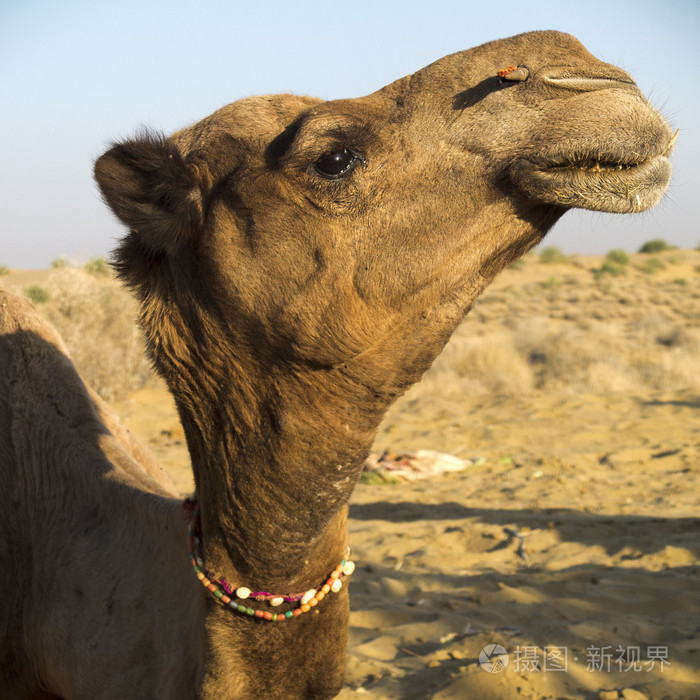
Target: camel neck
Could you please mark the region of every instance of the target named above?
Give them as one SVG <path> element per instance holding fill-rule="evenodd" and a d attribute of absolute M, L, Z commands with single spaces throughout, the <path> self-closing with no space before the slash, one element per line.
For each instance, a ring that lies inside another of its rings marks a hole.
<path fill-rule="evenodd" d="M 436 319 L 426 313 L 412 323 L 387 325 L 382 335 L 362 352 L 332 366 L 253 344 L 249 336 L 227 323 L 228 314 L 212 305 L 186 308 L 184 303 L 169 307 L 170 326 L 163 332 L 161 308 L 147 309 L 142 318 L 149 335 L 154 357 L 176 400 L 187 439 L 201 511 L 205 556 L 211 567 L 229 580 L 267 590 L 302 590 L 338 564 L 347 544 L 347 504 L 382 418 L 389 405 L 425 371 L 461 317 L 459 310 Z"/>
<path fill-rule="evenodd" d="M 372 411 L 362 409 L 356 392 L 348 392 L 348 379 L 334 370 L 302 376 L 275 377 L 275 391 L 264 394 L 262 388 L 244 387 L 243 380 L 216 383 L 219 390 L 209 398 L 200 388 L 196 405 L 176 393 L 189 446 L 201 512 L 206 561 L 210 567 L 236 583 L 274 590 L 300 590 L 312 586 L 339 562 L 346 548 L 347 501 L 357 480 L 381 416 L 380 412 L 371 420 Z"/>

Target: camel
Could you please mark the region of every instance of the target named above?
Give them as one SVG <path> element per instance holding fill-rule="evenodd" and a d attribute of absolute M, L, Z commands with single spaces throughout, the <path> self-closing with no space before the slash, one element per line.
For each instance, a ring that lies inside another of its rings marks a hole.
<path fill-rule="evenodd" d="M 140 301 L 140 317 L 153 363 L 175 397 L 191 457 L 198 501 L 183 502 L 155 461 L 78 376 L 59 338 L 25 301 L 3 294 L 0 304 L 0 472 L 2 496 L 0 554 L 0 695 L 4 698 L 129 699 L 331 698 L 342 687 L 349 614 L 347 504 L 382 416 L 395 399 L 421 377 L 495 274 L 539 242 L 562 215 L 573 207 L 620 213 L 640 212 L 659 202 L 670 178 L 671 131 L 628 74 L 593 57 L 573 36 L 547 31 L 523 34 L 450 55 L 363 98 L 329 101 L 286 94 L 242 99 L 167 138 L 147 131 L 115 145 L 96 161 L 95 175 L 105 201 L 128 229 L 113 257 L 117 273 Z"/>

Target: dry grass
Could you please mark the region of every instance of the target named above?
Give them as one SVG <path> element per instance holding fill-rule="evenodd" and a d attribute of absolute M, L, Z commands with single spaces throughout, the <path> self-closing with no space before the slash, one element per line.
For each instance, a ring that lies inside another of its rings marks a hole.
<path fill-rule="evenodd" d="M 656 253 L 653 275 L 647 268 L 648 254 L 632 255 L 630 261 L 616 261 L 627 269 L 625 275 L 600 275 L 601 267 L 609 258 L 560 258 L 544 266 L 536 255 L 527 255 L 518 265 L 506 270 L 480 300 L 420 384 L 411 390 L 409 398 L 439 394 L 448 397 L 485 394 L 519 395 L 536 392 L 591 392 L 700 390 L 700 251 L 670 251 Z M 37 306 L 62 335 L 81 374 L 103 396 L 112 401 L 155 380 L 144 354 L 142 336 L 135 326 L 136 306 L 132 299 L 106 271 L 101 263 L 81 269 L 63 265 L 28 278 L 17 272 L 0 278 L 0 283 L 41 299 L 37 286 L 46 291 L 48 300 Z"/>
<path fill-rule="evenodd" d="M 600 276 L 601 264 L 610 260 L 589 258 L 581 265 L 557 265 L 556 275 L 531 258 L 525 258 L 525 264 L 505 271 L 480 300 L 421 383 L 411 390 L 408 400 L 430 395 L 497 394 L 515 395 L 534 392 L 590 392 L 700 390 L 700 278 L 697 267 L 700 257 L 698 251 L 677 251 L 659 254 L 661 264 L 651 276 L 643 264 L 644 255 L 633 256 L 626 275 Z"/>
<path fill-rule="evenodd" d="M 13 291 L 23 293 L 34 302 L 40 311 L 59 331 L 79 372 L 86 381 L 107 400 L 114 400 L 155 380 L 144 352 L 143 338 L 135 323 L 137 311 L 136 304 L 111 275 L 102 270 L 97 274 L 67 266 L 56 266 L 49 272 L 36 273 L 37 282 L 24 283 L 27 273 L 11 274 L 3 278 L 0 282 Z"/>

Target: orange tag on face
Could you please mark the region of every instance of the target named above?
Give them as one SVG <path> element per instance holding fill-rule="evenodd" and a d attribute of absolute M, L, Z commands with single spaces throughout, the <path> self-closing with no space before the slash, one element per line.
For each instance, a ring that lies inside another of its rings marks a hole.
<path fill-rule="evenodd" d="M 511 65 L 506 68 L 498 71 L 496 75 L 500 78 L 503 78 L 508 74 L 516 70 L 516 66 L 515 65 Z"/>

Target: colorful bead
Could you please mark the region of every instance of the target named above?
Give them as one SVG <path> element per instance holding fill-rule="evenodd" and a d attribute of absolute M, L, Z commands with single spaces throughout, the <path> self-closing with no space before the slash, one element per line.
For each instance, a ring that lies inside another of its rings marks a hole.
<path fill-rule="evenodd" d="M 301 599 L 301 605 L 307 604 L 314 597 L 316 593 L 316 589 L 311 589 L 307 591 L 306 591 Z"/>
<path fill-rule="evenodd" d="M 199 525 L 199 510 L 195 509 L 188 531 L 188 549 L 190 561 L 197 578 L 202 584 L 216 599 L 236 612 L 267 621 L 284 621 L 297 617 L 313 608 L 331 592 L 338 592 L 342 587 L 341 577 L 351 575 L 355 569 L 355 564 L 347 558 L 350 552 L 349 547 L 346 556 L 330 574 L 325 583 L 318 588 L 308 590 L 302 594 L 279 596 L 262 591 L 254 594 L 246 586 L 232 587 L 223 579 L 218 580 L 214 577 L 209 578 L 204 570 L 204 562 L 198 554 L 202 539 L 197 536 Z M 231 599 L 232 590 L 238 600 L 245 600 L 251 597 L 258 601 L 268 601 L 271 607 L 277 607 L 286 601 L 291 602 L 298 601 L 298 606 L 292 610 L 276 613 L 251 608 Z M 192 503 L 192 499 L 186 499 L 185 506 Z"/>

